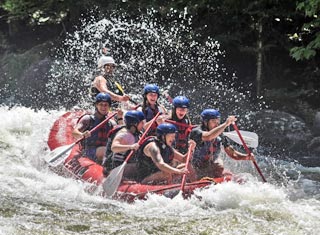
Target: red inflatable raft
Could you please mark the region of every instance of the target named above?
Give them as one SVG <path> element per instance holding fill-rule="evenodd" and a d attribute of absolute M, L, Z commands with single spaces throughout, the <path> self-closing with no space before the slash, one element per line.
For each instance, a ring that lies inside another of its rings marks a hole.
<path fill-rule="evenodd" d="M 82 180 L 82 181 L 92 183 L 92 189 L 94 189 L 103 182 L 104 178 L 102 166 L 92 161 L 84 156 L 80 156 L 79 145 L 75 145 L 69 155 L 64 162 L 62 166 L 58 166 L 59 170 L 52 168 L 55 172 Z M 154 193 L 167 196 L 172 198 L 179 193 L 181 184 L 162 185 L 144 185 L 132 181 L 128 182 L 122 182 L 113 198 L 123 199 L 127 201 L 131 201 L 135 199 L 145 199 L 148 193 Z M 50 131 L 48 141 L 48 145 L 51 150 L 65 145 L 69 145 L 75 142 L 75 140 L 71 134 L 73 128 L 77 121 L 85 112 L 82 110 L 77 110 L 75 111 L 71 111 L 64 114 L 55 121 Z M 231 180 L 230 176 L 229 178 L 216 178 L 197 181 L 190 183 L 186 183 L 184 189 L 184 195 L 189 196 L 192 194 L 195 189 L 207 187 L 209 185 Z"/>

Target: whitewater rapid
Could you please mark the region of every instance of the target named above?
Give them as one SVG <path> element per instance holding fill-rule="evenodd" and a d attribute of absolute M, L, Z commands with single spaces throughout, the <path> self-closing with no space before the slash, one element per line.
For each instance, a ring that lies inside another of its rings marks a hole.
<path fill-rule="evenodd" d="M 196 195 L 186 201 L 179 197 L 171 199 L 157 195 L 150 195 L 148 200 L 140 201 L 130 204 L 101 197 L 97 195 L 90 195 L 84 190 L 86 185 L 76 180 L 61 177 L 50 171 L 44 163 L 42 157 L 49 153 L 46 141 L 52 124 L 66 110 L 38 111 L 23 107 L 11 107 L 1 106 L 0 112 L 0 235 L 35 234 L 169 234 L 299 234 L 320 235 L 320 167 L 304 167 L 294 162 L 282 162 L 272 157 L 272 153 L 268 156 L 257 156 L 257 162 L 267 174 L 267 183 L 262 183 L 259 176 L 250 162 L 238 162 L 226 160 L 227 167 L 243 176 L 248 181 L 244 184 L 237 184 L 232 182 L 220 184 L 201 191 L 196 191 Z"/>

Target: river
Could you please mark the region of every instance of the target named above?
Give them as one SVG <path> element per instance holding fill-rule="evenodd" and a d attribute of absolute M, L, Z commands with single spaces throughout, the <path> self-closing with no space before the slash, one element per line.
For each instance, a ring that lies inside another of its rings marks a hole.
<path fill-rule="evenodd" d="M 227 167 L 248 180 L 244 185 L 231 182 L 219 184 L 204 190 L 196 192 L 197 197 L 193 196 L 186 201 L 179 196 L 172 199 L 156 195 L 149 195 L 148 200 L 135 202 L 131 204 L 102 197 L 88 194 L 85 190 L 85 184 L 75 180 L 61 177 L 51 172 L 41 158 L 49 152 L 46 142 L 51 125 L 66 110 L 38 111 L 23 107 L 8 108 L 3 105 L 0 109 L 1 122 L 0 127 L 0 235 L 37 234 L 175 234 L 287 234 L 313 235 L 320 233 L 320 167 L 304 167 L 293 161 L 289 162 L 277 161 L 275 157 L 257 155 L 257 161 L 265 175 L 268 182 L 264 184 L 250 162 L 238 162 L 225 160 Z"/>

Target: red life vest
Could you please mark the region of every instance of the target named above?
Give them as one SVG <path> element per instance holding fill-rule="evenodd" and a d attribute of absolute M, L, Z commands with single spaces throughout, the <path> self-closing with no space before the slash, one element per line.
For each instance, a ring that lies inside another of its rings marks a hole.
<path fill-rule="evenodd" d="M 100 128 L 96 131 L 92 133 L 91 132 L 91 136 L 81 141 L 80 145 L 82 149 L 96 148 L 102 146 L 106 146 L 109 131 L 113 128 L 111 121 L 108 121 L 105 126 L 104 126 Z M 88 115 L 90 116 L 90 123 L 88 127 L 83 131 L 90 130 L 96 126 L 106 118 L 99 119 L 94 115 L 86 114 L 84 115 L 78 119 L 78 123 L 80 121 L 83 116 Z"/>
<path fill-rule="evenodd" d="M 188 146 L 189 136 L 191 132 L 192 128 L 192 125 L 191 127 L 190 122 L 188 119 L 184 118 L 181 120 L 174 120 L 174 118 L 173 118 L 169 120 L 171 120 L 175 121 L 177 123 L 176 126 L 178 130 L 175 146 L 176 149 L 180 152 L 184 154 L 188 151 Z M 190 125 L 190 128 L 183 125 L 179 125 L 178 123 L 186 124 L 186 125 Z"/>

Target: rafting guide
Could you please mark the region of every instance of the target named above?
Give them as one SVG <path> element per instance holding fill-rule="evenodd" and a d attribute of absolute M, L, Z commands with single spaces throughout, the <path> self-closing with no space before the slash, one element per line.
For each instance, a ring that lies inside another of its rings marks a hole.
<path fill-rule="evenodd" d="M 113 72 L 117 65 L 114 60 L 112 56 L 107 54 L 106 51 L 105 52 L 98 60 L 97 65 L 98 63 L 98 68 L 101 72 L 101 74 L 95 77 L 92 82 L 90 90 L 91 95 L 95 96 L 96 95 L 101 92 L 106 93 L 110 95 L 112 100 L 121 102 L 125 102 L 129 100 L 130 100 L 130 96 L 126 94 L 120 95 L 115 94 L 112 90 L 116 90 L 117 86 L 113 77 Z"/>

